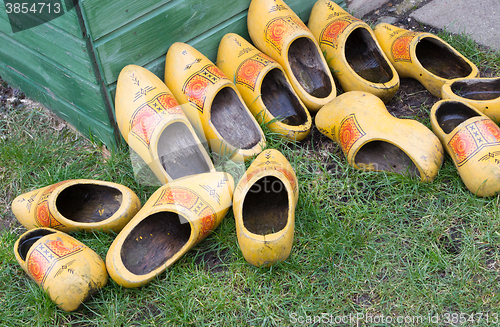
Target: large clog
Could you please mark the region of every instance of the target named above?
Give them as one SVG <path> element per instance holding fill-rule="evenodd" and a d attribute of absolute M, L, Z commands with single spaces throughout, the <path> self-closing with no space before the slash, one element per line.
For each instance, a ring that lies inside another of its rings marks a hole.
<path fill-rule="evenodd" d="M 231 205 L 234 183 L 231 175 L 220 172 L 202 174 L 170 183 L 159 188 L 150 198 L 137 214 L 118 235 L 108 250 L 106 261 L 106 265 L 111 278 L 120 285 L 126 287 L 138 287 L 144 285 L 163 272 L 219 225 Z"/>
<path fill-rule="evenodd" d="M 255 266 L 268 266 L 287 259 L 290 254 L 293 241 L 295 218 L 295 209 L 298 198 L 298 184 L 295 172 L 285 157 L 278 150 L 270 149 L 262 152 L 253 162 L 236 187 L 233 200 L 233 210 L 235 218 L 238 243 L 246 261 Z"/>
<path fill-rule="evenodd" d="M 130 146 L 148 165 L 162 184 L 187 176 L 207 172 L 215 171 L 213 164 L 201 142 L 179 104 L 170 91 L 158 77 L 143 67 L 133 65 L 129 65 L 123 68 L 118 78 L 115 101 L 116 118 L 121 134 Z"/>
<path fill-rule="evenodd" d="M 399 77 L 396 71 L 380 47 L 372 30 L 368 24 L 352 16 L 333 1 L 327 0 L 319 0 L 313 7 L 309 18 L 308 27 L 317 40 L 330 68 L 342 87 L 344 91 L 363 91 L 371 93 L 379 97 L 385 102 L 390 100 L 399 88 Z"/>
<path fill-rule="evenodd" d="M 119 232 L 141 208 L 140 200 L 132 190 L 120 184 L 105 181 L 81 179 L 67 180 L 19 195 L 12 203 L 12 211 L 21 224 L 28 229 L 40 227 L 48 227 L 67 232 L 100 230 L 106 232 Z"/>
<path fill-rule="evenodd" d="M 451 80 L 445 83 L 442 88 L 442 98 L 445 99 L 459 100 L 465 102 L 474 107 L 489 117 L 497 123 L 500 123 L 500 77 L 494 78 L 460 78 Z"/>
<path fill-rule="evenodd" d="M 432 181 L 437 175 L 444 158 L 444 153 L 440 141 L 429 129 L 419 122 L 411 119 L 400 119 L 393 116 L 388 112 L 382 100 L 372 94 L 359 91 L 353 91 L 342 94 L 319 111 L 315 119 L 315 123 L 319 131 L 340 145 L 349 164 L 355 168 L 374 171 L 383 171 L 420 176 L 421 181 Z"/>
<path fill-rule="evenodd" d="M 260 127 L 245 104 L 232 81 L 228 79 L 224 73 L 199 51 L 187 44 L 178 42 L 173 44 L 169 49 L 166 56 L 165 77 L 165 82 L 176 98 L 183 106 L 185 112 L 195 128 L 202 129 L 212 151 L 222 155 L 230 155 L 238 160 L 247 159 L 261 152 L 265 145 L 265 137 Z M 195 126 L 195 121 L 201 121 L 201 126 Z"/>
<path fill-rule="evenodd" d="M 315 112 L 336 97 L 336 88 L 333 78 L 323 55 L 312 33 L 302 21 L 283 0 L 252 0 L 248 10 L 247 24 L 249 34 L 254 45 L 261 51 L 279 63 L 284 69 L 295 91 L 309 110 Z"/>
<path fill-rule="evenodd" d="M 271 131 L 289 139 L 299 141 L 303 139 L 309 134 L 312 124 L 312 120 L 308 110 L 295 93 L 283 69 L 278 63 L 261 52 L 240 36 L 230 32 L 222 38 L 218 50 L 217 65 L 229 79 L 234 81 L 239 92 L 248 107 L 259 123 L 266 123 Z"/>
<path fill-rule="evenodd" d="M 92 250 L 74 238 L 62 232 L 49 228 L 36 228 L 28 231 L 21 235 L 14 245 L 14 254 L 21 267 L 28 275 L 32 279 L 49 294 L 52 301 L 56 303 L 59 308 L 65 311 L 74 311 L 100 288 L 106 285 L 108 278 L 104 261 Z"/>
<path fill-rule="evenodd" d="M 417 80 L 432 94 L 437 97 L 441 97 L 441 89 L 444 83 L 451 79 L 460 78 L 474 78 L 480 75 L 476 66 L 469 60 L 440 38 L 430 33 L 409 31 L 386 23 L 380 23 L 374 28 L 374 32 L 381 47 L 391 62 L 401 78 L 413 78 Z"/>
<path fill-rule="evenodd" d="M 430 118 L 433 131 L 438 136 L 447 152 L 453 160 L 459 174 L 467 188 L 474 194 L 480 197 L 492 196 L 500 192 L 500 129 L 491 119 L 475 108 L 463 101 L 446 99 L 436 102 L 431 109 Z"/>

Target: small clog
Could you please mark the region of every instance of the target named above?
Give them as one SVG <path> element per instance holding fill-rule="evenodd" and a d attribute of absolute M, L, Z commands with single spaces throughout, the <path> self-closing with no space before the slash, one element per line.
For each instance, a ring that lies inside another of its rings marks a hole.
<path fill-rule="evenodd" d="M 440 38 L 430 33 L 409 31 L 386 23 L 380 23 L 374 28 L 374 32 L 381 47 L 391 62 L 398 73 L 400 78 L 413 78 L 417 80 L 433 95 L 437 97 L 441 97 L 441 89 L 444 83 L 451 79 L 460 78 L 474 78 L 480 75 L 476 66 L 468 59 Z"/>
<path fill-rule="evenodd" d="M 500 192 L 500 129 L 491 119 L 475 108 L 463 101 L 446 99 L 436 102 L 431 109 L 430 117 L 432 129 L 439 138 L 453 161 L 463 182 L 470 191 L 477 196 L 484 197 L 492 196 Z"/>
<path fill-rule="evenodd" d="M 266 123 L 271 131 L 281 135 L 291 140 L 298 141 L 303 139 L 309 134 L 312 124 L 312 120 L 309 112 L 292 88 L 284 70 L 278 63 L 261 52 L 240 36 L 230 32 L 222 38 L 218 50 L 217 65 L 230 80 L 234 80 L 240 94 L 250 110 L 259 123 Z"/>
<path fill-rule="evenodd" d="M 159 188 L 149 199 L 144 206 L 118 235 L 108 250 L 106 264 L 110 277 L 119 285 L 130 288 L 145 285 L 168 268 L 219 225 L 232 203 L 232 195 L 234 188 L 234 183 L 230 174 L 219 172 L 202 174 L 167 184 Z"/>
<path fill-rule="evenodd" d="M 398 74 L 380 47 L 372 30 L 368 24 L 352 16 L 333 1 L 327 0 L 319 0 L 313 7 L 309 18 L 308 27 L 317 40 L 329 66 L 344 91 L 362 91 L 371 93 L 381 98 L 385 103 L 392 98 L 399 88 L 400 82 Z"/>
<path fill-rule="evenodd" d="M 95 252 L 79 241 L 64 233 L 50 228 L 36 228 L 28 231 L 21 235 L 14 245 L 14 254 L 22 269 L 43 289 L 47 292 L 53 302 L 61 309 L 68 312 L 76 310 L 100 288 L 104 287 L 107 283 L 108 277 L 104 261 Z"/>
<path fill-rule="evenodd" d="M 450 80 L 443 85 L 442 90 L 442 95 L 443 99 L 459 100 L 467 103 L 480 111 L 497 123 L 500 123 L 500 77 L 494 78 L 462 78 Z"/>
<path fill-rule="evenodd" d="M 288 161 L 278 150 L 268 149 L 261 153 L 250 166 L 236 187 L 233 199 L 233 210 L 235 218 L 238 243 L 246 261 L 257 267 L 268 266 L 287 259 L 290 254 L 293 241 L 295 218 L 295 210 L 298 199 L 298 184 L 296 174 Z"/>
<path fill-rule="evenodd" d="M 176 98 L 183 106 L 185 112 L 195 128 L 202 128 L 213 152 L 223 155 L 237 156 L 237 160 L 246 160 L 261 152 L 265 145 L 265 137 L 260 127 L 240 96 L 233 82 L 229 80 L 223 72 L 201 53 L 188 44 L 177 42 L 170 46 L 166 56 L 165 77 L 165 82 Z M 201 121 L 201 126 L 195 126 L 195 121 Z"/>
<path fill-rule="evenodd" d="M 442 146 L 438 138 L 425 126 L 416 120 L 396 118 L 389 113 L 381 99 L 372 94 L 359 91 L 353 91 L 342 94 L 319 111 L 315 119 L 315 123 L 319 131 L 340 145 L 349 164 L 357 169 L 376 171 L 384 171 L 413 176 L 419 176 L 422 182 L 432 181 L 436 177 L 444 159 L 444 154 Z"/>
<path fill-rule="evenodd" d="M 135 65 L 129 65 L 123 68 L 118 78 L 115 100 L 116 117 L 119 129 L 125 140 L 130 146 L 148 165 L 162 184 L 187 176 L 202 173 L 215 171 L 212 161 L 179 104 L 165 84 L 155 75 L 143 67 Z"/>
<path fill-rule="evenodd" d="M 81 179 L 67 180 L 19 195 L 12 201 L 12 211 L 21 224 L 28 230 L 39 227 L 48 227 L 66 232 L 99 230 L 105 232 L 119 232 L 141 208 L 140 200 L 132 190 L 120 184 L 105 181 Z"/>
<path fill-rule="evenodd" d="M 247 24 L 249 34 L 254 45 L 261 51 L 279 63 L 284 69 L 296 93 L 311 112 L 315 112 L 336 97 L 336 89 L 334 80 L 323 55 L 312 33 L 302 21 L 283 0 L 252 0 L 248 10 Z"/>

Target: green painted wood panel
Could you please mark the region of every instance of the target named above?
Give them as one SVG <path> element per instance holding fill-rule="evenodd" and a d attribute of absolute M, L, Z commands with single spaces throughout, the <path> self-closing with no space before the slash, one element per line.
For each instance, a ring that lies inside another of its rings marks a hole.
<path fill-rule="evenodd" d="M 172 0 L 144 0 L 140 1 L 120 0 L 80 0 L 80 4 L 85 13 L 91 34 L 94 41 L 109 33 L 120 28 L 125 25 L 149 13 L 171 1 Z"/>
<path fill-rule="evenodd" d="M 105 79 L 108 85 L 115 82 L 122 68 L 131 63 L 144 66 L 156 60 L 167 52 L 169 46 L 175 42 L 188 42 L 202 35 L 210 34 L 211 29 L 217 30 L 219 24 L 224 25 L 223 29 L 232 32 L 240 31 L 241 21 L 246 27 L 246 13 L 250 0 L 232 1 L 224 3 L 224 10 L 212 0 L 178 0 L 171 2 L 148 15 L 146 20 L 132 23 L 95 42 L 97 53 L 101 63 Z M 291 0 L 286 2 L 302 19 L 307 21 L 312 7 L 316 1 Z M 211 39 L 205 42 L 211 45 L 207 46 L 212 49 L 218 47 L 218 40 Z M 239 28 L 231 31 L 231 24 Z M 204 42 L 195 42 L 199 44 L 204 44 Z M 206 55 L 211 56 L 212 51 Z M 239 18 L 235 22 L 235 16 Z"/>
<path fill-rule="evenodd" d="M 0 76 L 14 87 L 20 88 L 28 97 L 43 104 L 58 116 L 69 123 L 83 134 L 94 139 L 98 140 L 111 147 L 116 146 L 116 141 L 113 133 L 113 129 L 92 117 L 83 113 L 85 111 L 68 102 L 54 94 L 49 94 L 46 89 L 35 83 L 32 80 L 28 75 L 23 74 L 1 61 L 0 62 Z"/>
<path fill-rule="evenodd" d="M 0 31 L 20 43 L 46 57 L 58 62 L 85 79 L 92 81 L 96 78 L 87 51 L 86 45 L 83 39 L 79 39 L 60 29 L 49 23 L 43 24 L 30 29 L 15 33 L 12 33 L 9 22 L 0 14 Z"/>
<path fill-rule="evenodd" d="M 41 87 L 45 89 L 48 94 L 54 94 L 70 103 L 85 110 L 85 114 L 91 116 L 109 126 L 109 120 L 103 105 L 103 102 L 99 87 L 93 82 L 87 81 L 68 69 L 61 63 L 57 63 L 51 59 L 43 56 L 13 39 L 5 34 L 0 32 L 0 61 L 7 64 L 26 76 Z"/>

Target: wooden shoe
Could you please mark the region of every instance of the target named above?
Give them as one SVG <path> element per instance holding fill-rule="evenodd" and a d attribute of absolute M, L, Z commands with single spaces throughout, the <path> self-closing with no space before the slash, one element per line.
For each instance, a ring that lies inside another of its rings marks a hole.
<path fill-rule="evenodd" d="M 163 272 L 219 225 L 231 205 L 234 183 L 231 175 L 220 172 L 202 174 L 164 185 L 155 192 L 137 214 L 118 235 L 108 250 L 106 261 L 106 265 L 111 278 L 120 285 L 126 287 L 138 287 L 144 285 Z"/>
<path fill-rule="evenodd" d="M 295 172 L 285 157 L 278 150 L 270 149 L 262 152 L 250 166 L 236 187 L 233 200 L 233 209 L 235 218 L 238 242 L 246 261 L 255 266 L 268 266 L 280 261 L 284 261 L 290 254 L 293 241 L 295 213 L 295 209 L 298 198 L 298 184 Z"/>
<path fill-rule="evenodd" d="M 340 145 L 349 164 L 355 168 L 374 171 L 384 171 L 413 176 L 420 176 L 421 181 L 431 181 L 436 177 L 443 160 L 444 153 L 438 138 L 426 127 L 419 122 L 409 119 L 399 119 L 391 115 L 386 109 L 382 100 L 372 94 L 359 91 L 353 91 L 342 94 L 319 111 L 315 119 L 316 125 L 319 131 Z"/>
<path fill-rule="evenodd" d="M 380 23 L 374 28 L 374 32 L 381 47 L 391 62 L 401 78 L 412 78 L 416 79 L 432 94 L 437 97 L 441 97 L 441 89 L 443 84 L 450 79 L 461 78 L 473 78 L 479 76 L 479 72 L 476 66 L 452 47 L 440 38 L 430 33 L 418 32 L 413 32 L 384 23 Z"/>
<path fill-rule="evenodd" d="M 216 171 L 210 158 L 180 106 L 170 91 L 158 77 L 144 68 L 136 65 L 127 65 L 121 72 L 118 78 L 115 101 L 116 118 L 121 134 L 130 146 L 148 165 L 162 184 L 183 177 L 196 174 Z"/>
<path fill-rule="evenodd" d="M 252 0 L 249 7 L 247 21 L 248 31 L 254 45 L 261 51 L 279 63 L 284 69 L 295 91 L 308 109 L 315 112 L 336 97 L 336 89 L 334 81 L 324 57 L 313 35 L 296 14 L 281 0 Z"/>
<path fill-rule="evenodd" d="M 399 89 L 399 77 L 396 71 L 380 47 L 372 30 L 368 24 L 352 16 L 333 1 L 327 0 L 318 0 L 314 6 L 309 19 L 308 26 L 318 43 L 332 72 L 340 83 L 345 92 L 357 90 L 371 93 L 381 98 L 384 102 L 388 102 Z"/>
<path fill-rule="evenodd" d="M 49 227 L 66 232 L 100 230 L 106 232 L 119 232 L 141 208 L 140 200 L 132 190 L 122 185 L 105 181 L 81 179 L 64 181 L 22 194 L 15 198 L 12 204 L 12 211 L 21 224 L 28 230 L 39 227 Z"/>
<path fill-rule="evenodd" d="M 494 78 L 461 78 L 448 81 L 442 86 L 442 95 L 443 99 L 448 99 L 459 100 L 467 103 L 480 111 L 497 123 L 500 122 L 500 77 Z"/>
<path fill-rule="evenodd" d="M 240 158 L 247 159 L 261 152 L 265 145 L 265 137 L 260 127 L 244 103 L 235 86 L 223 73 L 220 69 L 201 53 L 187 44 L 178 42 L 173 44 L 169 49 L 166 56 L 165 77 L 165 82 L 181 104 L 187 104 L 183 107 L 191 122 L 200 121 L 211 150 L 222 155 L 237 154 Z"/>
<path fill-rule="evenodd" d="M 21 235 L 14 245 L 14 254 L 21 267 L 28 275 L 32 279 L 49 294 L 52 301 L 56 303 L 59 308 L 65 311 L 73 311 L 77 309 L 100 288 L 106 285 L 108 276 L 106 270 L 104 261 L 92 250 L 74 238 L 62 232 L 49 228 L 36 228 L 28 231 Z"/>
<path fill-rule="evenodd" d="M 480 197 L 492 196 L 500 192 L 500 129 L 492 120 L 475 108 L 467 103 L 459 100 L 448 100 L 437 101 L 431 109 L 430 118 L 433 131 L 438 136 L 447 152 L 453 160 L 462 179 L 467 188 L 474 194 Z"/>
<path fill-rule="evenodd" d="M 230 32 L 222 38 L 218 50 L 217 65 L 230 80 L 234 80 L 238 90 L 248 107 L 259 123 L 267 123 L 270 130 L 292 140 L 300 141 L 309 134 L 312 122 L 309 112 L 292 88 L 284 70 L 278 63 L 261 52 L 240 36 Z"/>

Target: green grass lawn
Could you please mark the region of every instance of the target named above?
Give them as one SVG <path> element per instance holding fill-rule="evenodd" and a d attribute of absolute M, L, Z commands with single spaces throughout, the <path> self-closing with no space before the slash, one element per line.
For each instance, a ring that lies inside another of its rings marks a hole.
<path fill-rule="evenodd" d="M 147 285 L 136 289 L 124 289 L 111 281 L 77 312 L 67 313 L 57 309 L 47 296 L 21 269 L 13 254 L 13 244 L 25 230 L 14 218 L 9 205 L 21 193 L 66 179 L 85 178 L 113 181 L 131 187 L 144 203 L 156 188 L 145 186 L 135 180 L 127 147 L 103 157 L 100 147 L 64 128 L 41 108 L 0 111 L 0 220 L 9 227 L 0 230 L 0 326 L 171 326 L 175 325 L 212 326 L 281 326 L 322 323 L 338 326 L 355 326 L 357 317 L 361 326 L 409 325 L 414 326 L 447 326 L 462 320 L 461 326 L 491 326 L 500 321 L 500 240 L 499 197 L 477 198 L 465 188 L 450 158 L 446 158 L 437 178 L 431 183 L 393 174 L 362 172 L 350 167 L 336 145 L 316 130 L 308 141 L 297 144 L 286 144 L 269 136 L 269 146 L 280 149 L 290 161 L 296 172 L 300 186 L 300 195 L 296 213 L 295 237 L 291 255 L 286 261 L 267 268 L 257 268 L 246 263 L 238 246 L 233 215 L 231 210 L 217 229 L 164 273 Z M 466 38 L 444 34 L 444 38 L 479 66 L 496 76 L 500 75 L 500 54 L 485 51 Z M 93 249 L 104 259 L 114 236 L 100 233 L 72 233 L 72 235 Z M 430 111 L 430 105 L 420 110 Z M 429 126 L 429 119 L 421 121 Z"/>

